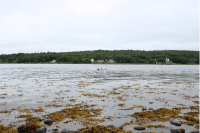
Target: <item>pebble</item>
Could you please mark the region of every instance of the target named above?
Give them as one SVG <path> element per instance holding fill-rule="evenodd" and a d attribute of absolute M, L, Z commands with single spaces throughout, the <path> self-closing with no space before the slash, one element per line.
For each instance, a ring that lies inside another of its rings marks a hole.
<path fill-rule="evenodd" d="M 185 133 L 185 129 L 178 129 L 181 130 L 181 133 Z"/>
<path fill-rule="evenodd" d="M 179 131 L 175 129 L 171 129 L 171 131 L 170 129 L 171 133 L 179 133 Z"/>
<path fill-rule="evenodd" d="M 52 129 L 52 131 L 58 131 L 58 129 Z"/>
<path fill-rule="evenodd" d="M 170 129 L 171 133 L 185 133 L 185 129 L 171 129 L 171 131 Z"/>
<path fill-rule="evenodd" d="M 64 129 L 59 133 L 71 133 L 71 131 Z"/>
<path fill-rule="evenodd" d="M 115 126 L 111 124 L 112 125 L 108 125 L 105 127 L 115 127 Z"/>
<path fill-rule="evenodd" d="M 200 133 L 199 130 L 197 131 L 193 131 L 189 133 Z"/>
<path fill-rule="evenodd" d="M 123 126 L 120 126 L 119 129 L 123 129 Z"/>
<path fill-rule="evenodd" d="M 192 123 L 188 123 L 188 125 L 193 126 L 193 124 Z"/>
<path fill-rule="evenodd" d="M 170 124 L 177 126 L 181 126 L 181 123 L 171 121 Z"/>
<path fill-rule="evenodd" d="M 46 133 L 47 129 L 46 127 L 42 127 L 38 129 L 37 128 L 36 133 Z"/>
<path fill-rule="evenodd" d="M 134 127 L 135 130 L 145 130 L 145 127 Z"/>
<path fill-rule="evenodd" d="M 45 119 L 44 122 L 45 123 L 43 124 L 52 125 L 52 120 L 50 119 Z"/>

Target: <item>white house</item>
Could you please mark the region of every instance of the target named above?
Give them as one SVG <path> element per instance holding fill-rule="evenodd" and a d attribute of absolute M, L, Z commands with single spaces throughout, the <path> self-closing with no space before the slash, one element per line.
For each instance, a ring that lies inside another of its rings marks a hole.
<path fill-rule="evenodd" d="M 55 64 L 56 60 L 52 60 L 51 62 L 50 60 L 50 63 Z"/>
<path fill-rule="evenodd" d="M 156 58 L 155 60 L 156 65 L 157 63 Z"/>
<path fill-rule="evenodd" d="M 166 57 L 166 62 L 169 62 L 170 61 L 169 58 Z"/>
<path fill-rule="evenodd" d="M 97 63 L 101 63 L 105 61 L 104 60 L 97 60 Z"/>
<path fill-rule="evenodd" d="M 92 64 L 94 61 L 93 57 L 91 60 Z"/>
<path fill-rule="evenodd" d="M 108 62 L 113 63 L 114 61 L 114 59 L 109 59 Z"/>

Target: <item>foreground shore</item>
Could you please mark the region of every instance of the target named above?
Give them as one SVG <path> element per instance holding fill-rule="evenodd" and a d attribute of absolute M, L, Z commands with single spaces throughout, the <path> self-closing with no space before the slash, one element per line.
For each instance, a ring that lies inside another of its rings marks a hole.
<path fill-rule="evenodd" d="M 36 64 L 27 65 L 19 64 L 11 65 L 0 65 L 0 126 L 1 132 L 36 133 L 45 133 L 84 132 L 145 132 L 150 133 L 154 132 L 162 133 L 177 132 L 176 129 L 181 129 L 187 133 L 194 131 L 198 132 L 199 126 L 199 70 L 198 66 L 185 66 L 187 65 L 167 66 L 137 65 L 133 66 L 125 65 L 104 65 L 102 71 L 98 70 L 99 65 L 51 65 L 47 64 L 42 65 Z"/>

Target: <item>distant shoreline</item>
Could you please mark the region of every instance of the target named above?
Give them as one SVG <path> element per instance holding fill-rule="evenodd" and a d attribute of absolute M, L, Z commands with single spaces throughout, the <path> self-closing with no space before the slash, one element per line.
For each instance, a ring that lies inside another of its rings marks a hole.
<path fill-rule="evenodd" d="M 198 64 L 142 64 L 128 63 L 109 63 L 103 64 L 105 63 L 100 64 L 96 63 L 86 63 L 85 64 L 98 65 L 200 65 Z M 80 64 L 84 64 L 84 63 L 0 63 L 1 64 L 53 64 L 51 65 L 56 64 L 74 64 L 79 65 Z"/>
<path fill-rule="evenodd" d="M 145 65 L 155 64 L 164 65 L 164 64 L 169 65 L 173 65 L 184 64 L 188 65 L 199 64 L 199 51 L 178 51 L 174 50 L 154 51 L 149 51 L 119 50 L 110 51 L 104 50 L 93 50 L 95 51 L 65 52 L 61 52 L 55 53 L 57 52 L 37 53 L 22 53 L 6 55 L 0 55 L 0 63 L 8 63 L 10 64 L 17 63 L 30 64 L 28 63 L 35 64 L 49 64 L 51 63 L 62 64 L 60 63 L 67 64 L 118 64 Z"/>

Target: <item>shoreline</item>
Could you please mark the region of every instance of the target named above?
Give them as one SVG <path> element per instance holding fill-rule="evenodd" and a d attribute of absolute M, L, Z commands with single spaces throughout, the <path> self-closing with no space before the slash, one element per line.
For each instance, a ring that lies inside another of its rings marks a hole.
<path fill-rule="evenodd" d="M 88 64 L 95 65 L 200 65 L 200 64 L 141 64 L 127 63 L 128 64 L 124 63 L 106 63 L 104 64 L 100 63 L 102 64 L 94 63 L 86 63 L 86 64 L 90 65 Z M 83 63 L 0 63 L 1 64 L 74 64 L 78 65 L 81 64 L 85 64 Z"/>

